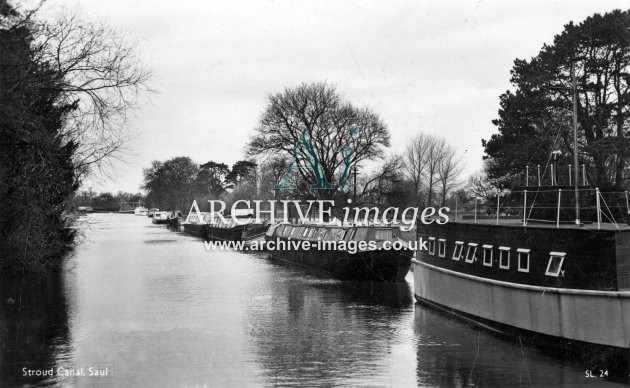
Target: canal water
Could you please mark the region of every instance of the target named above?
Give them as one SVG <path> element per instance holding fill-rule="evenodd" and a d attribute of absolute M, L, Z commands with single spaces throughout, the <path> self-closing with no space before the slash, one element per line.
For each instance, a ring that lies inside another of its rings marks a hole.
<path fill-rule="evenodd" d="M 254 254 L 230 251 L 206 251 L 202 240 L 152 224 L 147 217 L 115 214 L 94 214 L 83 218 L 81 243 L 67 260 L 65 272 L 55 277 L 4 280 L 0 285 L 0 387 L 21 385 L 191 387 L 246 386 L 619 386 L 614 382 L 586 375 L 584 365 L 516 338 L 502 336 L 414 303 L 412 276 L 407 277 L 408 283 L 396 285 L 350 283 L 334 280 L 305 269 L 272 261 L 263 253 Z"/>

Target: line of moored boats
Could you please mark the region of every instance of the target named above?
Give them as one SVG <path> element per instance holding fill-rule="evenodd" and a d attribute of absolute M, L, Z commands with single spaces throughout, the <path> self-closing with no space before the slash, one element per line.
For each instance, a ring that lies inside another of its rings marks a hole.
<path fill-rule="evenodd" d="M 152 218 L 154 224 L 167 224 L 179 231 L 210 241 L 227 241 L 242 242 L 246 250 L 256 243 L 259 247 L 267 247 L 272 258 L 294 263 L 327 273 L 336 278 L 359 281 L 373 281 L 402 282 L 409 271 L 414 252 L 409 248 L 409 242 L 403 241 L 399 226 L 374 224 L 368 225 L 344 224 L 336 220 L 329 222 L 314 221 L 303 223 L 271 223 L 266 220 L 256 221 L 252 213 L 247 210 L 222 219 L 218 217 L 212 218 L 210 212 L 200 212 L 194 202 L 191 210 L 185 218 L 180 211 L 160 211 L 156 209 L 147 209 L 146 215 Z M 303 249 L 303 242 L 310 243 L 310 249 Z M 390 247 L 395 241 L 398 249 L 383 249 Z M 368 246 L 367 241 L 372 241 L 373 246 Z M 144 211 L 137 214 L 144 215 Z"/>
<path fill-rule="evenodd" d="M 527 217 L 499 219 L 500 218 L 454 216 L 447 224 L 418 224 L 414 239 L 427 241 L 412 249 L 410 241 L 403 241 L 400 228 L 394 225 L 373 224 L 365 225 L 344 224 L 337 222 L 269 223 L 265 221 L 256 223 L 251 214 L 236 214 L 238 221 L 211 218 L 210 212 L 199 212 L 195 205 L 185 218 L 180 212 L 153 212 L 153 222 L 170 224 L 177 230 L 211 241 L 233 241 L 274 243 L 274 249 L 269 251 L 271 257 L 323 271 L 338 278 L 364 281 L 377 280 L 391 282 L 403 282 L 411 266 L 414 276 L 414 295 L 419 302 L 504 331 L 533 334 L 545 338 L 558 338 L 573 343 L 612 347 L 627 355 L 630 344 L 630 226 L 616 223 L 590 222 L 573 223 L 538 220 Z M 350 244 L 319 249 L 317 241 L 355 243 L 366 241 L 374 244 L 363 248 Z M 383 246 L 399 241 L 399 250 L 385 250 Z M 311 242 L 311 249 L 299 249 L 300 242 Z M 541 189 L 532 187 L 528 193 Z"/>

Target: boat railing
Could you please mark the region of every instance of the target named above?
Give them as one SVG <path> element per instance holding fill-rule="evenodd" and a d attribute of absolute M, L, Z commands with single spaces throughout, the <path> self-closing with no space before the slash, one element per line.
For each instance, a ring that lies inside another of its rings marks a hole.
<path fill-rule="evenodd" d="M 513 224 L 519 220 L 524 227 L 531 223 L 543 223 L 554 224 L 558 228 L 563 225 L 576 223 L 575 210 L 575 192 L 573 188 L 565 187 L 550 188 L 541 186 L 519 190 L 514 190 L 499 192 L 492 197 L 481 199 L 477 198 L 465 204 L 456 204 L 455 209 L 451 209 L 451 216 L 456 220 L 463 220 L 477 222 L 501 224 L 509 222 Z M 579 188 L 579 200 L 580 224 L 597 224 L 597 229 L 601 229 L 603 224 L 610 224 L 619 229 L 618 220 L 630 222 L 630 205 L 627 191 L 602 191 L 597 188 Z"/>
<path fill-rule="evenodd" d="M 558 163 L 550 163 L 546 165 L 526 166 L 524 175 L 522 177 L 524 186 L 538 187 L 555 186 L 573 186 L 575 177 L 574 169 L 572 164 L 566 164 L 562 165 Z M 588 186 L 589 184 L 586 172 L 586 165 L 581 163 L 578 167 L 578 180 L 577 184 L 580 186 Z"/>

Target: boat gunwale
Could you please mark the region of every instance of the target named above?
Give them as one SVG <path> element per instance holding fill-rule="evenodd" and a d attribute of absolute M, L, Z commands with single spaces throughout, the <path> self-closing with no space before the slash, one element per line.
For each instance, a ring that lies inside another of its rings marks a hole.
<path fill-rule="evenodd" d="M 418 264 L 441 272 L 468 279 L 500 286 L 535 291 L 564 294 L 597 296 L 630 298 L 630 291 L 616 291 L 594 290 L 568 289 L 521 284 L 480 277 L 451 270 L 413 259 L 412 260 L 412 264 Z"/>

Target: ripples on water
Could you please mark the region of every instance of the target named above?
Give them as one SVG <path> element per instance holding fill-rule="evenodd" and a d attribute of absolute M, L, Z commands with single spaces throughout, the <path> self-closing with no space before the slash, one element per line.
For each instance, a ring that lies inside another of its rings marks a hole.
<path fill-rule="evenodd" d="M 0 385 L 47 384 L 90 386 L 394 386 L 540 386 L 615 385 L 605 380 L 584 378 L 584 366 L 533 347 L 515 337 L 501 336 L 414 303 L 410 275 L 406 284 L 353 283 L 334 280 L 302 268 L 270 261 L 265 253 L 207 252 L 200 240 L 150 223 L 146 217 L 111 214 L 88 215 L 84 240 L 67 263 L 69 271 L 42 279 L 21 279 L 0 281 Z M 43 370 L 60 367 L 108 367 L 109 377 L 30 378 L 21 376 L 23 367 Z"/>

